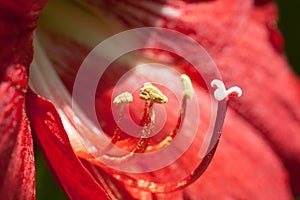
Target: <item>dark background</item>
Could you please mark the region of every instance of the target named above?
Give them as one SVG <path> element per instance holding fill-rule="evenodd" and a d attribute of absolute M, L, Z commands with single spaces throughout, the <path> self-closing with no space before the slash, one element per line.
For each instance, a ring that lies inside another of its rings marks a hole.
<path fill-rule="evenodd" d="M 279 11 L 280 17 L 278 26 L 280 28 L 285 40 L 285 47 L 287 56 L 291 65 L 298 74 L 299 76 L 300 74 L 300 1 L 298 0 L 277 0 L 279 7 Z"/>
<path fill-rule="evenodd" d="M 300 24 L 300 0 L 277 0 L 279 7 L 279 11 L 280 17 L 278 25 L 282 33 L 285 40 L 285 48 L 287 57 L 291 65 L 298 74 L 300 75 Z M 45 165 L 40 153 L 36 153 L 37 173 L 37 200 L 54 200 L 52 199 L 63 200 L 68 199 L 62 191 L 57 187 Z"/>

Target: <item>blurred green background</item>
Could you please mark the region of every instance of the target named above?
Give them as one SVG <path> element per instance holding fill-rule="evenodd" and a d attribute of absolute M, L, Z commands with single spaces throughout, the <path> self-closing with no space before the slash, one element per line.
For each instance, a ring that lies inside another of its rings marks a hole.
<path fill-rule="evenodd" d="M 291 65 L 300 76 L 300 60 L 299 56 L 300 50 L 300 5 L 300 1 L 294 0 L 277 0 L 279 7 L 280 19 L 278 25 L 282 32 L 283 36 L 285 40 L 285 47 L 287 56 Z M 49 172 L 46 166 L 40 153 L 38 152 L 36 153 L 37 177 L 37 200 L 61 200 L 68 199 L 64 193 L 58 188 L 55 182 Z"/>

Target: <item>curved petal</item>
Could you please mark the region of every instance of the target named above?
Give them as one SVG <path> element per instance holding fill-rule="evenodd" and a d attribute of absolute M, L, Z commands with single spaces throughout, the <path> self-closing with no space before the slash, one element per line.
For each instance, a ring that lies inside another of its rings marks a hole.
<path fill-rule="evenodd" d="M 26 101 L 26 105 L 29 118 L 35 131 L 35 138 L 40 147 L 43 152 L 46 159 L 54 174 L 64 190 L 71 199 L 90 199 L 109 200 L 110 198 L 102 186 L 98 184 L 88 171 L 84 167 L 75 154 L 71 146 L 68 138 L 56 109 L 50 102 L 36 95 L 30 90 L 27 94 Z"/>
<path fill-rule="evenodd" d="M 274 4 L 271 3 L 261 8 L 251 10 L 250 17 L 242 33 L 230 47 L 232 49 L 225 54 L 219 53 L 217 61 L 224 78 L 229 84 L 238 82 L 243 89 L 245 95 L 237 102 L 233 102 L 229 105 L 243 118 L 261 134 L 274 150 L 281 158 L 285 166 L 289 171 L 294 194 L 300 194 L 300 173 L 299 169 L 300 165 L 300 112 L 299 108 L 300 96 L 300 84 L 299 80 L 292 71 L 284 55 L 278 53 L 278 44 L 270 38 L 275 30 L 270 30 L 268 26 L 276 20 L 276 10 Z"/>
<path fill-rule="evenodd" d="M 276 27 L 277 15 L 277 11 L 276 4 L 272 1 L 252 1 L 227 0 L 225 1 L 212 1 L 187 3 L 183 1 L 167 1 L 168 6 L 176 6 L 179 16 L 174 16 L 167 18 L 161 26 L 169 28 L 185 33 L 196 40 L 203 45 L 213 58 L 220 70 L 226 85 L 237 84 L 243 89 L 244 95 L 237 101 L 231 101 L 230 106 L 257 131 L 255 133 L 261 135 L 279 156 L 289 172 L 294 194 L 300 194 L 300 181 L 299 177 L 300 157 L 300 111 L 298 107 L 300 100 L 300 85 L 299 80 L 294 74 L 290 68 L 288 63 L 283 53 L 283 42 L 279 31 Z M 188 70 L 186 66 L 177 63 L 177 65 Z M 171 60 L 167 56 L 166 61 Z M 154 57 L 159 57 L 155 53 Z M 187 48 L 182 45 L 181 48 Z"/>
<path fill-rule="evenodd" d="M 282 52 L 281 45 L 273 41 L 274 28 L 270 29 L 270 25 L 276 18 L 276 11 L 275 6 L 272 2 L 264 1 L 248 1 L 228 0 L 226 1 L 196 2 L 187 5 L 183 2 L 176 1 L 180 15 L 173 15 L 164 22 L 162 26 L 175 29 L 191 36 L 204 45 L 216 61 L 222 72 L 227 83 L 239 83 L 243 89 L 245 94 L 239 102 L 233 101 L 230 105 L 239 115 L 240 120 L 246 119 L 245 124 L 240 126 L 246 129 L 247 136 L 254 140 L 258 137 L 263 138 L 256 135 L 263 135 L 268 142 L 261 142 L 261 148 L 271 155 L 271 151 L 267 146 L 271 144 L 272 148 L 280 155 L 285 164 L 290 171 L 293 184 L 295 191 L 299 189 L 297 177 L 299 177 L 299 138 L 299 113 L 296 106 L 299 101 L 299 82 L 288 68 L 288 64 L 279 52 Z M 272 155 L 273 158 L 266 162 L 261 161 L 261 167 L 270 163 L 274 162 L 281 174 L 277 177 L 282 185 L 284 182 L 284 173 L 274 155 Z M 237 157 L 243 156 L 243 153 L 233 151 Z M 260 173 L 257 177 L 265 177 L 264 181 L 269 180 Z M 233 123 L 235 118 L 229 118 L 229 123 Z M 287 191 L 287 189 L 283 185 L 280 191 Z M 228 178 L 236 179 L 237 177 L 229 175 Z M 244 164 L 250 162 L 245 157 Z M 257 185 L 253 184 L 253 188 L 250 190 L 255 190 Z M 242 179 L 236 182 L 242 184 Z M 245 185 L 246 191 L 248 186 L 252 187 L 251 185 Z M 168 1 L 168 4 L 172 5 L 172 1 Z M 283 122 L 287 126 L 282 126 Z M 276 117 L 273 116 L 276 111 Z M 247 166 L 242 163 L 241 166 Z"/>
<path fill-rule="evenodd" d="M 31 0 L 28 1 L 24 0 L 15 0 L 11 1 L 0 1 L 0 47 L 1 45 L 0 54 L 0 71 L 4 70 L 9 64 L 23 64 L 27 68 L 32 60 L 33 51 L 32 53 L 32 45 L 33 33 L 37 25 L 37 21 L 39 12 L 42 8 L 46 2 L 46 0 L 41 0 L 37 1 Z M 0 73 L 0 81 L 2 77 L 3 78 Z"/>
<path fill-rule="evenodd" d="M 272 150 L 256 130 L 238 115 L 229 109 L 218 149 L 213 160 L 205 173 L 192 185 L 185 189 L 185 194 L 190 200 L 207 199 L 293 199 L 292 195 L 287 172 L 281 162 L 279 158 Z"/>
<path fill-rule="evenodd" d="M 0 164 L 0 199 L 35 199 L 35 172 L 34 159 L 33 144 L 29 122 L 25 113 L 24 107 L 25 105 L 25 93 L 27 89 L 27 77 L 25 68 L 19 65 L 13 66 L 14 65 L 8 67 L 4 75 L 4 79 L 0 84 Z"/>
<path fill-rule="evenodd" d="M 222 199 L 226 198 L 231 199 L 292 199 L 292 195 L 287 171 L 282 164 L 278 156 L 272 149 L 262 136 L 259 131 L 254 128 L 245 120 L 231 108 L 228 108 L 228 112 L 219 146 L 212 161 L 207 170 L 196 182 L 187 187 L 184 191 L 186 199 Z M 197 83 L 193 84 L 195 93 L 200 100 L 199 109 L 202 113 L 201 126 L 204 126 L 211 121 L 209 115 L 210 109 L 209 104 L 210 100 L 202 89 Z M 176 165 L 163 174 L 170 174 L 174 175 L 182 172 L 190 166 L 195 158 L 194 155 L 198 155 L 199 148 L 195 148 L 190 154 L 186 155 L 181 158 L 181 165 Z M 107 94 L 106 96 L 102 96 L 99 108 L 107 105 L 110 100 L 111 94 Z M 130 87 L 134 87 L 136 80 L 142 78 L 137 75 L 134 79 L 123 83 Z M 101 113 L 105 116 L 110 116 L 108 109 L 103 109 Z M 202 140 L 198 138 L 193 141 L 200 147 Z M 167 115 L 176 118 L 176 110 L 173 113 L 169 111 Z M 176 106 L 166 104 L 165 107 L 171 106 L 173 111 Z M 165 178 L 162 174 L 159 179 L 162 180 Z M 157 75 L 157 81 L 161 77 L 165 77 Z M 172 80 L 169 76 L 168 80 Z"/>

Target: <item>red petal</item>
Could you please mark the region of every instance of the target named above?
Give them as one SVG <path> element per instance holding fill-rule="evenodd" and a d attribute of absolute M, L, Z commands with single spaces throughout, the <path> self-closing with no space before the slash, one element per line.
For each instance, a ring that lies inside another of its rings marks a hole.
<path fill-rule="evenodd" d="M 34 160 L 33 143 L 28 120 L 24 109 L 25 95 L 27 84 L 27 77 L 25 69 L 23 66 L 18 65 L 16 66 L 9 66 L 4 75 L 4 79 L 0 84 L 0 131 L 1 135 L 0 140 L 0 195 L 1 199 L 35 199 L 35 171 Z"/>
<path fill-rule="evenodd" d="M 13 1 L 0 1 L 0 47 L 1 45 L 0 54 L 0 71 L 4 70 L 4 68 L 10 64 L 14 63 L 18 63 L 23 64 L 27 68 L 32 60 L 32 46 L 33 32 L 36 28 L 39 12 L 47 0 L 33 1 L 35 0 L 15 0 Z M 0 76 L 0 81 L 2 78 L 0 74 Z"/>
<path fill-rule="evenodd" d="M 229 108 L 220 144 L 212 161 L 206 172 L 194 183 L 184 190 L 186 199 L 212 199 L 222 199 L 226 198 L 231 199 L 292 199 L 291 191 L 287 172 L 283 166 L 279 158 L 260 134 L 260 131 L 253 128 L 250 124 Z M 198 155 L 198 148 L 181 158 L 180 165 L 174 165 L 171 169 L 167 169 L 159 176 L 155 171 L 150 174 L 155 175 L 161 180 L 166 179 L 163 174 L 170 174 L 174 176 L 177 173 L 184 173 L 184 170 L 188 168 L 195 158 L 193 156 Z M 198 109 L 201 110 L 201 126 L 206 126 L 210 121 L 210 110 L 209 103 L 210 99 L 206 96 L 204 91 L 195 83 L 194 88 L 198 99 L 202 99 Z M 136 85 L 134 80 L 142 79 L 140 76 L 132 77 L 131 81 L 123 82 L 130 88 Z M 173 111 L 176 107 L 168 102 L 165 106 L 168 113 L 168 117 L 172 116 L 176 118 L 176 114 L 167 110 L 169 106 Z M 111 94 L 107 94 L 107 98 L 103 95 L 99 103 L 103 103 L 102 108 L 110 101 Z M 107 109 L 102 109 L 100 113 L 106 116 L 111 115 Z M 200 147 L 202 140 L 195 140 L 194 142 Z M 157 75 L 156 79 L 158 83 L 161 76 Z M 170 75 L 167 80 L 173 80 Z M 151 78 L 148 74 L 147 78 Z"/>
<path fill-rule="evenodd" d="M 35 138 L 40 146 L 42 151 L 58 181 L 59 181 L 62 187 L 70 198 L 79 200 L 86 199 L 90 199 L 109 200 L 110 198 L 102 186 L 98 184 L 88 171 L 87 171 L 74 153 L 58 113 L 57 112 L 55 107 L 48 101 L 36 95 L 30 90 L 27 95 L 26 102 L 29 118 L 33 125 L 35 132 Z"/>
<path fill-rule="evenodd" d="M 256 134 L 262 135 L 268 143 L 281 158 L 285 166 L 289 171 L 294 194 L 300 194 L 300 133 L 300 112 L 299 108 L 300 96 L 300 87 L 299 80 L 290 69 L 286 58 L 281 54 L 283 46 L 280 36 L 274 26 L 270 27 L 277 19 L 277 11 L 276 6 L 273 2 L 259 1 L 254 3 L 262 6 L 253 6 L 253 2 L 249 1 L 228 0 L 226 1 L 218 1 L 203 3 L 186 4 L 182 3 L 181 10 L 181 16 L 165 22 L 165 27 L 169 27 L 182 32 L 196 39 L 200 44 L 204 46 L 216 62 L 227 85 L 233 85 L 238 84 L 243 90 L 244 95 L 237 101 L 231 102 L 230 106 L 244 119 L 257 130 Z M 182 44 L 181 48 L 185 48 Z"/>
<path fill-rule="evenodd" d="M 104 183 L 110 187 L 109 189 L 111 193 L 110 197 L 111 196 L 115 196 L 118 199 L 135 200 L 139 199 L 143 199 L 147 200 L 149 199 L 170 200 L 168 199 L 177 200 L 183 200 L 183 190 L 177 191 L 178 192 L 166 193 L 157 193 L 159 194 L 152 193 L 145 191 L 143 191 L 138 188 L 134 188 L 127 185 L 129 184 L 125 181 L 121 181 L 114 178 L 110 175 L 106 173 L 99 167 L 95 165 L 88 161 L 82 159 L 82 162 L 87 169 L 89 170 L 96 180 L 100 183 Z"/>
<path fill-rule="evenodd" d="M 227 83 L 238 84 L 242 87 L 245 94 L 238 105 L 235 101 L 230 105 L 239 113 L 241 118 L 245 118 L 248 125 L 242 123 L 236 127 L 250 131 L 244 131 L 249 134 L 254 141 L 257 135 L 264 135 L 284 161 L 291 173 L 292 180 L 293 178 L 295 191 L 299 189 L 297 177 L 299 177 L 299 150 L 300 146 L 299 125 L 299 113 L 297 107 L 299 100 L 299 83 L 289 70 L 286 61 L 273 48 L 274 46 L 280 48 L 281 44 L 274 40 L 266 25 L 275 20 L 276 16 L 275 7 L 273 3 L 260 3 L 266 1 L 256 1 L 254 5 L 261 5 L 255 8 L 252 1 L 245 1 L 230 0 L 226 1 L 218 1 L 207 3 L 196 4 L 189 6 L 182 5 L 183 15 L 177 19 L 167 21 L 164 26 L 176 29 L 192 36 L 204 45 L 214 58 L 221 70 Z M 281 171 L 279 176 L 284 177 L 282 170 L 278 167 L 279 163 L 272 155 L 273 161 L 277 163 L 276 165 Z M 263 143 L 260 147 L 267 152 L 271 151 L 266 147 L 268 143 Z M 238 183 L 243 184 L 243 179 L 236 182 L 232 182 L 233 186 L 240 187 Z M 252 187 L 251 190 L 255 190 L 255 185 L 252 181 L 250 185 L 245 186 L 245 191 L 248 187 Z M 231 184 L 230 178 L 236 179 L 236 177 L 224 175 L 229 179 L 227 184 Z M 236 159 L 244 155 L 236 152 Z M 229 123 L 233 123 L 235 118 L 230 118 Z M 250 142 L 245 141 L 248 147 Z M 248 126 L 254 126 L 252 130 Z M 264 166 L 264 162 L 262 162 L 260 166 Z M 234 138 L 232 143 L 236 144 Z M 279 191 L 286 191 L 284 188 Z M 275 41 L 275 45 L 270 44 Z M 284 184 L 281 178 L 281 183 Z"/>
<path fill-rule="evenodd" d="M 147 199 L 152 195 L 148 192 L 144 192 L 139 190 L 138 189 L 133 192 L 131 187 L 128 191 L 126 188 L 126 184 L 124 182 L 116 180 L 99 167 L 96 166 L 90 162 L 86 160 L 83 159 L 81 160 L 83 164 L 89 171 L 98 183 L 103 184 L 110 193 L 110 196 L 119 199 L 133 200 L 138 199 Z M 134 197 L 132 196 L 136 196 L 136 198 Z"/>
<path fill-rule="evenodd" d="M 299 80 L 290 69 L 286 59 L 279 53 L 277 48 L 273 49 L 278 45 L 271 44 L 269 31 L 264 22 L 268 17 L 270 21 L 276 20 L 266 15 L 275 11 L 273 3 L 263 9 L 253 10 L 251 18 L 247 21 L 247 25 L 236 41 L 230 46 L 231 50 L 225 54 L 219 53 L 217 61 L 222 72 L 223 77 L 229 84 L 238 83 L 243 89 L 245 95 L 238 102 L 234 102 L 230 105 L 245 119 L 265 137 L 274 150 L 281 158 L 284 164 L 289 171 L 294 194 L 300 194 L 300 133 L 300 112 L 299 108 L 300 96 L 300 85 Z"/>
<path fill-rule="evenodd" d="M 206 172 L 193 184 L 185 190 L 190 200 L 204 199 L 288 199 L 292 199 L 288 176 L 286 171 L 282 165 L 280 160 L 256 130 L 238 115 L 228 110 L 227 116 L 219 146 L 211 163 Z"/>

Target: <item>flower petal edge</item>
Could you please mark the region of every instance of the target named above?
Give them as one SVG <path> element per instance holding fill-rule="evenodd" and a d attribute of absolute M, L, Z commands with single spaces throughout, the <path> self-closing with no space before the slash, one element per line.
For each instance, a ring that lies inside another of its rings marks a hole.
<path fill-rule="evenodd" d="M 30 90 L 28 91 L 26 99 L 26 104 L 28 115 L 34 130 L 34 137 L 48 163 L 48 165 L 64 190 L 66 192 L 70 199 L 96 199 L 107 200 L 111 199 L 101 185 L 99 185 L 83 165 L 75 154 L 72 148 L 60 118 L 53 104 L 46 100 L 40 97 Z"/>

